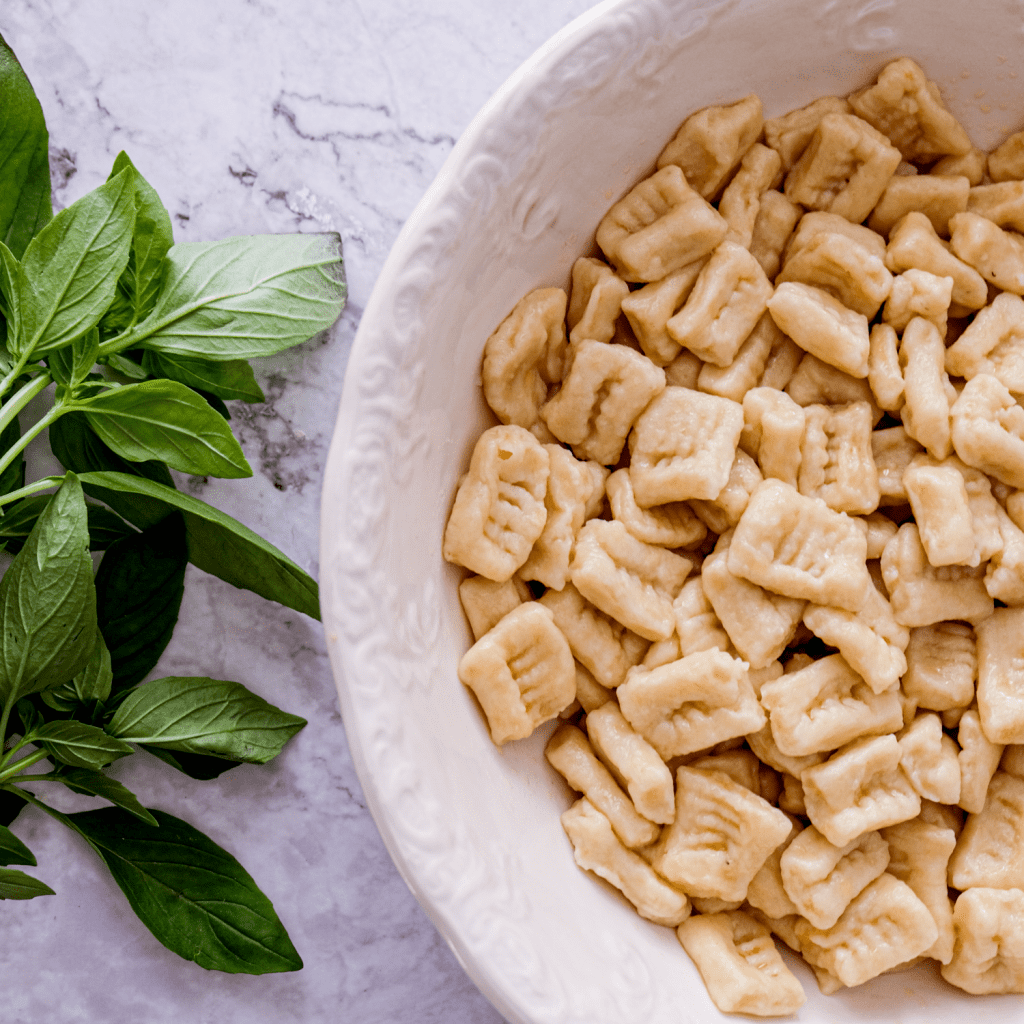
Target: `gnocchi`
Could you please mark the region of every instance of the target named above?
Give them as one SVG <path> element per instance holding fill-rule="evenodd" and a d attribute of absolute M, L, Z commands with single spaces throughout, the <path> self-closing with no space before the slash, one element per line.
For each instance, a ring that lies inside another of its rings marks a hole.
<path fill-rule="evenodd" d="M 613 204 L 596 229 L 596 249 L 574 263 L 569 281 L 526 294 L 484 345 L 483 394 L 499 422 L 478 439 L 444 533 L 443 557 L 471 571 L 459 592 L 475 642 L 458 666 L 498 746 L 546 729 L 546 758 L 574 795 L 561 820 L 578 865 L 612 883 L 648 921 L 674 928 L 720 1010 L 766 1016 L 795 1013 L 805 994 L 774 948 L 773 934 L 804 958 L 828 994 L 926 957 L 940 962 L 943 978 L 969 992 L 1024 992 L 1024 389 L 1024 132 L 989 155 L 977 150 L 916 62 L 901 57 L 850 97 L 828 97 L 766 121 L 757 96 L 693 113 L 660 153 L 656 171 Z"/>

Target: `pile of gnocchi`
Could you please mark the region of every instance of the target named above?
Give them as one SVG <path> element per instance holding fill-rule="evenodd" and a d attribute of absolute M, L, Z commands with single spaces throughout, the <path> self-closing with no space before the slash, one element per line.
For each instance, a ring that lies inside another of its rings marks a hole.
<path fill-rule="evenodd" d="M 765 120 L 757 96 L 693 113 L 663 150 L 654 173 L 612 206 L 595 232 L 600 255 L 575 262 L 570 292 L 546 287 L 527 294 L 485 343 L 482 390 L 499 423 L 479 437 L 444 532 L 443 557 L 471 571 L 459 592 L 475 640 L 458 671 L 479 702 L 496 745 L 521 739 L 555 719 L 545 756 L 579 798 L 561 817 L 579 865 L 614 884 L 647 920 L 674 928 L 720 1010 L 768 1016 L 794 1013 L 806 996 L 775 947 L 773 935 L 807 960 L 826 994 L 930 957 L 948 982 L 972 993 L 1024 993 L 1024 406 L 1024 132 L 987 154 L 976 149 L 914 60 L 897 59 L 864 89 Z"/>

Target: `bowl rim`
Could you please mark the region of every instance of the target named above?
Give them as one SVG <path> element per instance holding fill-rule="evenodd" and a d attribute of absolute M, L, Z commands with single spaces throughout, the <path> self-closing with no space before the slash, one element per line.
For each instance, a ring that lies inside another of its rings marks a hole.
<path fill-rule="evenodd" d="M 601 0 L 550 36 L 504 80 L 466 126 L 433 180 L 401 228 L 373 286 L 355 333 L 346 368 L 336 423 L 325 466 L 320 506 L 320 565 L 326 565 L 337 542 L 337 531 L 328 528 L 331 518 L 327 510 L 341 486 L 339 480 L 343 446 L 351 426 L 351 413 L 359 368 L 370 355 L 367 323 L 372 323 L 385 306 L 403 267 L 409 262 L 414 241 L 441 205 L 492 122 L 499 118 L 517 96 L 550 65 L 574 49 L 595 23 L 617 9 L 631 6 L 636 0 Z M 352 761 L 372 817 L 397 872 L 472 981 L 502 1016 L 517 1024 L 533 1024 L 505 996 L 477 962 L 456 929 L 427 894 L 403 854 L 387 814 L 357 730 L 349 725 L 357 715 L 345 678 L 344 647 L 333 627 L 333 611 L 321 586 L 321 616 L 328 640 L 328 653 Z"/>
<path fill-rule="evenodd" d="M 343 450 L 353 434 L 359 377 L 373 355 L 369 326 L 391 307 L 393 293 L 412 257 L 415 243 L 457 185 L 468 161 L 493 124 L 498 123 L 513 104 L 531 92 L 550 66 L 585 41 L 597 22 L 611 15 L 658 0 L 603 0 L 556 32 L 507 78 L 473 118 L 449 154 L 435 178 L 399 232 L 371 292 L 354 339 L 346 371 L 337 421 L 327 460 L 321 500 L 320 550 L 322 567 L 331 566 L 340 543 L 338 530 L 330 528 L 337 496 L 345 491 L 341 478 Z M 432 897 L 401 848 L 401 841 L 395 830 L 357 726 L 358 708 L 346 682 L 346 652 L 335 628 L 336 617 L 329 598 L 330 588 L 322 585 L 321 605 L 330 659 L 338 692 L 352 759 L 369 808 L 384 843 L 401 877 L 476 986 L 504 1017 L 515 1024 L 536 1024 L 497 977 L 475 954 L 472 941 L 465 940 L 456 923 Z M 770 0 L 673 0 L 677 4 L 705 9 L 770 6 Z M 872 54 L 886 51 L 870 38 Z M 838 6 L 837 0 L 820 4 L 829 11 Z M 869 3 L 863 9 L 886 6 Z"/>

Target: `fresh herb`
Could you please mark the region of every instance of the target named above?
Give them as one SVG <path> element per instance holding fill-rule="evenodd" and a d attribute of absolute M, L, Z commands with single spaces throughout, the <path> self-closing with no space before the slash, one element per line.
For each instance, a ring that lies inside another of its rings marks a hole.
<path fill-rule="evenodd" d="M 299 344 L 335 322 L 346 295 L 337 234 L 248 237 L 175 245 L 169 216 L 157 194 L 122 152 L 105 183 L 53 217 L 47 160 L 48 138 L 41 107 L 13 52 L 0 42 L 0 546 L 14 558 L 0 580 L 0 899 L 31 899 L 54 891 L 22 867 L 36 868 L 35 856 L 8 826 L 31 804 L 76 833 L 102 860 L 142 921 L 167 948 L 207 969 L 254 974 L 300 969 L 303 964 L 269 901 L 233 856 L 185 822 L 143 804 L 124 784 L 103 774 L 112 762 L 144 750 L 195 779 L 210 779 L 241 763 L 266 764 L 306 724 L 233 681 L 178 676 L 147 681 L 177 624 L 187 563 L 287 607 L 318 618 L 317 584 L 281 552 L 246 527 L 201 500 L 177 491 L 170 471 L 235 479 L 253 473 L 231 429 L 227 401 L 264 401 L 248 360 Z M 23 450 L 45 429 L 65 475 L 26 482 Z M 44 802 L 36 787 L 56 784 L 113 806 L 65 815 Z M 43 393 L 53 398 L 41 419 L 25 426 L 19 417 Z M 90 551 L 104 553 L 96 573 Z"/>

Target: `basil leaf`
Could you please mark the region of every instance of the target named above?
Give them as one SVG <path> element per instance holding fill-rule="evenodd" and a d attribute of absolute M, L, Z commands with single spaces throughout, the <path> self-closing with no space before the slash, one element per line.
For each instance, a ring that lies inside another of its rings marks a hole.
<path fill-rule="evenodd" d="M 54 759 L 74 767 L 97 769 L 106 766 L 121 757 L 134 752 L 129 744 L 109 735 L 100 728 L 72 720 L 58 720 L 45 723 L 23 738 L 44 750 Z"/>
<path fill-rule="evenodd" d="M 7 866 L 13 864 L 36 866 L 36 859 L 29 849 L 4 825 L 0 825 L 0 866 Z"/>
<path fill-rule="evenodd" d="M 183 958 L 205 968 L 232 973 L 260 974 L 301 969 L 303 963 L 269 901 L 235 858 L 189 824 L 157 809 L 152 811 L 160 827 L 147 826 L 119 808 L 108 808 L 62 816 L 98 852 L 140 919 L 161 943 Z"/>
<path fill-rule="evenodd" d="M 120 706 L 107 728 L 109 733 L 126 741 L 187 752 L 221 756 L 249 763 L 265 763 L 277 755 L 288 740 L 306 724 L 305 720 L 282 711 L 237 682 L 198 677 L 168 677 L 149 682 L 132 693 Z"/>
<path fill-rule="evenodd" d="M 0 900 L 25 900 L 44 895 L 55 895 L 54 891 L 44 883 L 21 871 L 10 868 L 0 868 Z"/>
<path fill-rule="evenodd" d="M 111 692 L 113 677 L 111 656 L 103 638 L 102 633 L 98 633 L 93 651 L 88 662 L 71 682 L 75 693 L 80 702 L 96 700 L 105 701 Z"/>
<path fill-rule="evenodd" d="M 74 475 L 69 473 L 33 528 L 25 544 L 0 581 L 0 636 L 0 701 L 10 705 L 23 695 L 51 688 L 76 675 L 89 660 L 96 638 L 96 599 L 88 541 L 86 508 L 80 483 Z"/>
<path fill-rule="evenodd" d="M 36 300 L 33 288 L 21 264 L 10 250 L 0 240 L 0 300 L 2 300 L 2 311 L 6 322 L 5 355 L 13 351 L 25 324 L 29 323 Z M 11 367 L 4 366 L 4 373 Z"/>
<path fill-rule="evenodd" d="M 132 326 L 134 311 L 133 304 L 123 290 L 122 283 L 127 272 L 127 267 L 118 280 L 118 285 L 113 299 L 110 305 L 99 322 L 98 327 L 102 341 L 106 341 L 121 334 Z"/>
<path fill-rule="evenodd" d="M 133 170 L 126 170 L 58 213 L 28 244 L 22 262 L 23 273 L 32 286 L 31 302 L 21 304 L 22 321 L 15 324 L 14 340 L 9 339 L 8 346 L 16 356 L 28 352 L 40 357 L 71 342 L 74 338 L 96 326 L 113 299 L 117 279 L 127 262 L 135 216 L 133 193 Z"/>
<path fill-rule="evenodd" d="M 134 536 L 136 531 L 120 517 L 109 509 L 87 501 L 88 528 L 90 539 L 90 551 L 103 551 L 118 540 Z"/>
<path fill-rule="evenodd" d="M 224 401 L 215 395 L 200 390 L 195 393 L 200 395 L 214 411 L 226 421 L 230 421 L 231 415 Z"/>
<path fill-rule="evenodd" d="M 6 512 L 0 520 L 0 538 L 8 538 L 8 551 L 15 555 L 19 551 L 34 525 L 51 499 L 52 495 L 36 495 L 25 498 L 6 507 Z M 136 531 L 110 510 L 94 503 L 86 502 L 90 549 L 94 551 L 103 550 L 118 539 L 134 535 Z"/>
<path fill-rule="evenodd" d="M 339 235 L 333 233 L 313 235 L 267 235 L 230 238 L 219 241 L 175 244 L 167 254 L 168 269 L 165 284 L 150 316 L 132 332 L 132 344 L 162 352 L 215 360 L 231 360 L 270 355 L 298 344 L 334 324 L 343 307 L 346 293 Z"/>
<path fill-rule="evenodd" d="M 82 768 L 74 768 L 62 772 L 58 779 L 76 793 L 101 797 L 122 808 L 140 820 L 152 826 L 157 826 L 157 821 L 130 790 L 118 781 L 111 778 L 98 771 Z"/>
<path fill-rule="evenodd" d="M 167 764 L 191 778 L 202 781 L 207 781 L 218 777 L 225 772 L 238 766 L 241 762 L 208 755 L 195 754 L 142 745 L 142 748 Z"/>
<path fill-rule="evenodd" d="M 111 695 L 111 686 L 114 680 L 114 674 L 111 668 L 111 652 L 107 649 L 101 634 L 97 633 L 95 646 L 85 668 L 73 679 L 41 694 L 44 704 L 55 711 L 75 713 L 84 706 L 92 711 L 97 700 L 104 700 Z"/>
<path fill-rule="evenodd" d="M 128 262 L 118 282 L 118 295 L 124 299 L 130 317 L 127 326 L 144 320 L 154 307 L 166 272 L 164 258 L 173 243 L 173 231 L 169 215 L 156 191 L 136 169 L 123 150 L 115 159 L 110 176 L 111 179 L 127 167 L 133 170 L 136 217 Z"/>
<path fill-rule="evenodd" d="M 169 380 L 153 380 L 114 389 L 76 403 L 97 435 L 115 452 L 130 461 L 137 462 L 157 459 L 180 471 L 200 475 L 234 478 L 252 476 L 252 471 L 236 439 L 222 418 L 199 396 L 185 385 Z"/>
<path fill-rule="evenodd" d="M 51 352 L 48 358 L 48 365 L 55 380 L 71 390 L 84 381 L 96 363 L 99 344 L 99 330 L 94 328 L 74 339 L 71 345 Z"/>
<path fill-rule="evenodd" d="M 42 109 L 29 81 L 13 53 L 4 40 L 0 37 L 0 238 L 17 258 L 21 257 L 30 240 L 52 217 L 51 187 L 48 158 L 48 135 Z"/>
<path fill-rule="evenodd" d="M 97 610 L 99 628 L 110 654 L 115 692 L 139 682 L 152 670 L 170 639 L 176 624 L 184 590 L 184 576 L 188 558 L 184 524 L 181 514 L 174 513 L 140 533 L 112 544 L 104 556 L 96 576 Z"/>
<path fill-rule="evenodd" d="M 66 470 L 80 474 L 95 471 L 109 471 L 145 477 L 173 489 L 173 480 L 167 468 L 162 462 L 152 461 L 133 463 L 123 459 L 104 444 L 89 426 L 84 414 L 71 412 L 62 416 L 49 427 L 50 449 Z M 128 521 L 141 528 L 154 524 L 167 515 L 169 510 L 164 503 L 142 495 L 123 495 L 107 492 L 101 499 Z"/>
<path fill-rule="evenodd" d="M 120 495 L 138 495 L 164 502 L 168 510 L 179 509 L 184 513 L 190 561 L 199 568 L 230 583 L 318 619 L 319 615 L 318 591 L 316 582 L 275 547 L 231 517 L 198 499 L 152 481 L 115 472 L 92 472 L 81 474 L 82 483 L 92 495 L 109 504 Z"/>
<path fill-rule="evenodd" d="M 120 354 L 113 354 L 105 357 L 107 365 L 117 372 L 130 379 L 139 381 L 147 379 L 151 374 L 140 364 Z"/>
<path fill-rule="evenodd" d="M 194 389 L 212 394 L 224 400 L 240 400 L 252 403 L 260 403 L 265 401 L 264 393 L 257 383 L 251 365 L 243 359 L 217 362 L 172 355 L 146 350 L 143 359 L 143 366 L 150 375 L 158 378 L 163 377 L 178 381 Z"/>
<path fill-rule="evenodd" d="M 15 710 L 20 722 L 20 729 L 14 729 L 20 732 L 22 736 L 26 736 L 33 732 L 44 724 L 44 720 L 39 711 L 29 698 L 22 698 L 15 704 Z"/>

